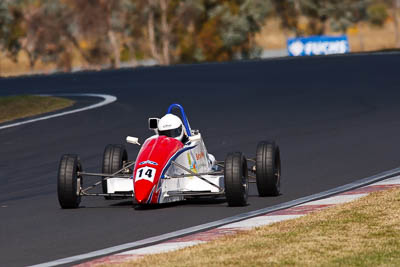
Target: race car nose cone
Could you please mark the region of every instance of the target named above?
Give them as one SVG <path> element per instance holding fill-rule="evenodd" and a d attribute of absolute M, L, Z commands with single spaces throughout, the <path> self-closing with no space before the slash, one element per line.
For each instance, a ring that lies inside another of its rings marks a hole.
<path fill-rule="evenodd" d="M 145 202 L 147 198 L 148 195 L 141 194 L 137 194 L 136 196 L 135 194 L 136 201 L 140 204 Z"/>
<path fill-rule="evenodd" d="M 150 183 L 145 181 L 140 181 L 135 184 L 135 195 L 136 201 L 140 204 L 146 203 L 149 197 L 153 187 L 153 184 Z"/>

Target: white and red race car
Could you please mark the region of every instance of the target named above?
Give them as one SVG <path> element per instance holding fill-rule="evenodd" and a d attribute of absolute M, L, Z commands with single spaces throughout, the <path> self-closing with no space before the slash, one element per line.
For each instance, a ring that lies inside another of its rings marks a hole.
<path fill-rule="evenodd" d="M 128 155 L 124 145 L 107 145 L 103 156 L 102 173 L 94 173 L 84 172 L 78 156 L 71 154 L 64 154 L 60 161 L 58 175 L 58 199 L 62 208 L 78 208 L 82 196 L 103 196 L 107 199 L 133 198 L 133 204 L 140 205 L 165 203 L 197 198 L 216 198 L 225 197 L 229 206 L 242 206 L 247 205 L 249 182 L 255 182 L 260 196 L 276 196 L 280 194 L 280 187 L 281 167 L 279 147 L 273 142 L 263 141 L 258 144 L 255 158 L 247 158 L 240 152 L 229 153 L 223 161 L 217 161 L 213 155 L 208 152 L 199 131 L 191 129 L 183 108 L 178 104 L 172 104 L 168 109 L 167 114 L 160 119 L 156 118 L 149 118 L 149 128 L 156 134 L 146 139 L 139 152 L 135 161 L 128 160 Z M 102 179 L 91 186 L 83 188 L 83 176 L 98 176 Z M 127 136 L 127 143 L 139 145 L 138 138 Z M 102 184 L 102 193 L 93 193 L 92 189 Z M 177 110 L 181 118 L 171 113 Z"/>

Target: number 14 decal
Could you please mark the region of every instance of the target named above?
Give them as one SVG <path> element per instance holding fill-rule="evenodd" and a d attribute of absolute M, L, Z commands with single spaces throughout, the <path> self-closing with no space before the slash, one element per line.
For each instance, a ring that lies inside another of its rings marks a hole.
<path fill-rule="evenodd" d="M 155 168 L 147 167 L 148 166 L 137 169 L 135 178 L 135 182 L 139 181 L 140 180 L 147 180 L 153 183 L 156 172 L 156 170 Z"/>

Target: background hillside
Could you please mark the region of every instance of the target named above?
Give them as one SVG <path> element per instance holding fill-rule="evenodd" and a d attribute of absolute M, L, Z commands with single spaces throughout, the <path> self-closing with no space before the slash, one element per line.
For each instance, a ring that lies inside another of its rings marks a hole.
<path fill-rule="evenodd" d="M 348 34 L 351 51 L 367 51 L 396 48 L 400 47 L 398 19 L 399 0 L 211 0 L 17 0 L 1 0 L 0 5 L 0 75 L 4 76 L 31 73 L 127 67 L 154 64 L 167 65 L 171 64 L 234 60 L 257 58 L 267 54 L 268 50 L 285 50 L 287 37 L 330 34 L 335 35 Z"/>

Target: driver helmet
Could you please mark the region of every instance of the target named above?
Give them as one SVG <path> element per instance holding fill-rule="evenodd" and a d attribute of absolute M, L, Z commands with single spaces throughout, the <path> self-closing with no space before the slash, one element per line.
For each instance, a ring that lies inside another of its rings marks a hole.
<path fill-rule="evenodd" d="M 177 139 L 177 140 L 182 141 L 184 136 L 184 132 L 183 125 L 181 120 L 178 116 L 171 114 L 166 114 L 166 115 L 162 117 L 159 121 L 158 126 L 158 134 L 161 135 Z"/>

